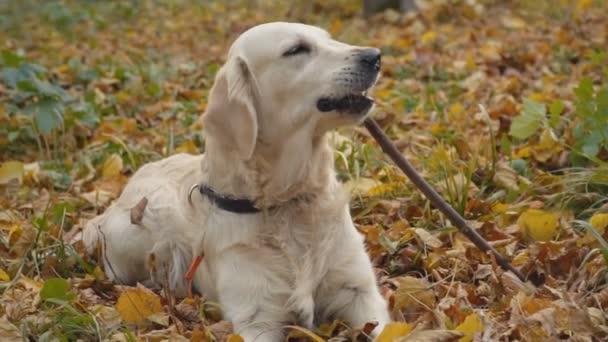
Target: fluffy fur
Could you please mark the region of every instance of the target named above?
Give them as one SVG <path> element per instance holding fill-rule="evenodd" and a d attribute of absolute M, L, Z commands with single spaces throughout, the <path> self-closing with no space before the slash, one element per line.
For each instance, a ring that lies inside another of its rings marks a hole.
<path fill-rule="evenodd" d="M 386 304 L 378 290 L 370 261 L 365 251 L 362 237 L 354 227 L 349 211 L 348 200 L 336 178 L 333 166 L 333 153 L 328 144 L 328 131 L 341 126 L 361 122 L 369 108 L 360 113 L 320 112 L 315 105 L 322 96 L 341 96 L 361 92 L 374 83 L 378 73 L 360 66 L 359 53 L 365 49 L 332 40 L 326 32 L 318 28 L 301 24 L 271 23 L 254 27 L 240 36 L 231 47 L 226 63 L 218 72 L 203 119 L 207 152 L 202 156 L 177 155 L 146 165 L 136 172 L 117 201 L 102 214 L 89 222 L 84 231 L 84 242 L 92 252 L 97 242 L 103 245 L 106 273 L 118 282 L 130 284 L 141 282 L 150 284 L 167 282 L 177 294 L 184 295 L 186 290 L 184 276 L 194 255 L 204 253 L 204 258 L 195 275 L 194 288 L 206 298 L 220 303 L 226 318 L 232 321 L 236 331 L 247 341 L 281 341 L 284 335 L 283 325 L 295 323 L 311 328 L 317 323 L 338 318 L 344 319 L 356 326 L 369 321 L 379 321 L 375 334 L 390 320 Z M 196 191 L 192 194 L 192 203 L 188 199 L 190 186 L 202 182 L 222 194 L 253 199 L 262 212 L 254 214 L 237 214 L 219 209 Z M 148 200 L 141 224 L 131 224 L 129 211 L 144 197 Z M 284 52 L 298 44 L 304 44 L 309 51 L 288 56 Z M 148 264 L 152 253 L 155 266 L 151 269 Z"/>

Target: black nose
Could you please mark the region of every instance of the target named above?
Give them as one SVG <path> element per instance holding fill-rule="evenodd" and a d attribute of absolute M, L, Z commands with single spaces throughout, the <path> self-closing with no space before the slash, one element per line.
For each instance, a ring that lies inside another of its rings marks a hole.
<path fill-rule="evenodd" d="M 380 70 L 381 64 L 381 53 L 379 49 L 373 48 L 366 48 L 360 52 L 359 57 L 360 62 L 364 67 L 372 70 L 376 72 Z"/>

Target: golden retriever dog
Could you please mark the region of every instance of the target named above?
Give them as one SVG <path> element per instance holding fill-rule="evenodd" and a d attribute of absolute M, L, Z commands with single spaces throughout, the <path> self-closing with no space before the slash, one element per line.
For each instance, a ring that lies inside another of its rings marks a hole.
<path fill-rule="evenodd" d="M 390 320 L 386 303 L 379 291 L 362 236 L 356 229 L 350 215 L 347 195 L 336 178 L 327 133 L 339 127 L 360 123 L 374 104 L 365 94 L 378 78 L 380 67 L 380 50 L 372 48 L 353 46 L 334 40 L 322 29 L 302 24 L 277 22 L 255 26 L 244 33 L 231 45 L 225 65 L 218 71 L 203 118 L 206 153 L 200 156 L 177 155 L 146 165 L 136 172 L 117 201 L 101 215 L 88 222 L 82 237 L 90 251 L 99 242 L 105 254 L 103 258 L 108 275 L 120 283 L 168 284 L 179 296 L 187 293 L 185 276 L 194 256 L 205 255 L 193 278 L 194 289 L 206 298 L 220 303 L 225 316 L 246 341 L 281 341 L 284 336 L 283 326 L 296 323 L 311 328 L 320 322 L 343 319 L 355 326 L 374 321 L 379 323 L 372 335 L 377 335 Z M 148 201 L 140 219 L 133 222 L 130 217 L 131 210 L 144 198 Z"/>

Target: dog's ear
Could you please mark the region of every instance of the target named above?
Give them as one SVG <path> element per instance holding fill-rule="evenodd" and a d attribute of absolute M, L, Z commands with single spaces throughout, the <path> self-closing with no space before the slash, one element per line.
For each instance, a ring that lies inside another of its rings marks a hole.
<path fill-rule="evenodd" d="M 211 136 L 225 148 L 235 150 L 242 159 L 250 159 L 253 153 L 257 137 L 258 127 L 257 115 L 255 105 L 255 99 L 257 92 L 256 83 L 245 60 L 240 57 L 233 57 L 217 73 L 214 84 L 210 92 L 208 107 L 203 116 L 203 126 L 207 134 Z"/>

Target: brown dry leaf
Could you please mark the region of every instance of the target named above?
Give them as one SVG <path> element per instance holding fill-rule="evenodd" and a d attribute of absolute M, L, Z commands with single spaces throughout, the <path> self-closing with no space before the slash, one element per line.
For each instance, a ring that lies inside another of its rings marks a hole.
<path fill-rule="evenodd" d="M 223 341 L 227 339 L 233 332 L 233 327 L 231 322 L 227 321 L 219 321 L 219 322 L 212 324 L 209 328 L 210 331 L 217 341 Z"/>
<path fill-rule="evenodd" d="M 394 306 L 395 310 L 402 310 L 410 312 L 413 311 L 417 311 L 421 309 L 426 310 L 426 309 L 431 310 L 435 307 L 436 299 L 434 292 L 430 288 L 430 286 L 426 280 L 409 276 L 405 276 L 396 279 L 398 287 L 394 294 L 395 305 Z"/>
<path fill-rule="evenodd" d="M 4 342 L 20 342 L 25 340 L 18 328 L 7 320 L 6 316 L 0 316 L 0 340 Z"/>
<path fill-rule="evenodd" d="M 122 318 L 127 323 L 143 323 L 150 316 L 162 312 L 163 309 L 161 303 L 160 297 L 153 292 L 140 285 L 136 287 L 128 287 L 122 292 L 115 306 Z"/>
<path fill-rule="evenodd" d="M 95 206 L 106 207 L 115 196 L 113 193 L 101 189 L 97 189 L 89 192 L 80 194 L 80 196 L 88 202 Z"/>
<path fill-rule="evenodd" d="M 140 337 L 143 341 L 150 342 L 162 342 L 166 341 L 177 342 L 183 341 L 184 342 L 188 342 L 191 340 L 180 334 L 175 324 L 165 329 L 159 330 L 154 330 L 140 335 Z"/>
<path fill-rule="evenodd" d="M 200 322 L 201 318 L 199 312 L 193 305 L 186 303 L 182 302 L 175 306 L 175 312 L 177 316 L 181 319 L 192 322 Z"/>
<path fill-rule="evenodd" d="M 426 230 L 421 228 L 415 228 L 414 231 L 419 238 L 421 239 L 424 244 L 432 248 L 439 248 L 444 244 L 439 239 L 430 233 Z"/>

